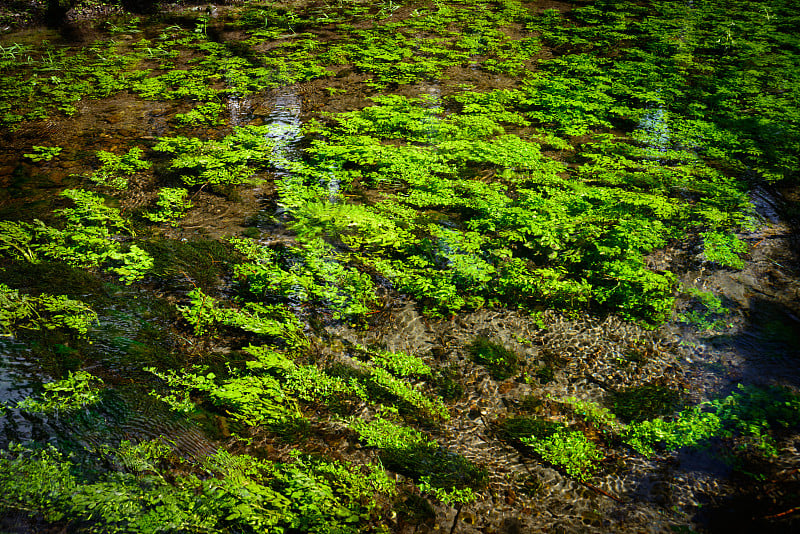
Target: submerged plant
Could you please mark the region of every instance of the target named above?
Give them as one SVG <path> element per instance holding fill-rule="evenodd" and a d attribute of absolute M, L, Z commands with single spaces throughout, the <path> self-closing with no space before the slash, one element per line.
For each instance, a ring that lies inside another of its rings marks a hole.
<path fill-rule="evenodd" d="M 485 366 L 491 376 L 497 380 L 504 380 L 516 374 L 519 358 L 517 354 L 498 343 L 490 341 L 487 337 L 481 336 L 477 336 L 467 347 L 467 349 L 473 357 L 476 362 Z"/>
<path fill-rule="evenodd" d="M 191 201 L 187 199 L 188 195 L 188 191 L 183 188 L 165 188 L 159 189 L 156 205 L 159 209 L 157 211 L 145 212 L 143 216 L 153 222 L 167 222 L 176 227 L 179 220 L 184 217 L 186 213 L 193 205 Z"/>
<path fill-rule="evenodd" d="M 87 268 L 102 267 L 118 275 L 127 283 L 140 279 L 153 265 L 153 259 L 135 244 L 126 245 L 114 239 L 115 235 L 132 233 L 127 222 L 116 208 L 107 206 L 102 198 L 91 192 L 83 190 L 67 189 L 60 194 L 74 201 L 72 206 L 55 211 L 65 222 L 63 228 L 50 227 L 36 219 L 33 223 L 4 221 L 0 226 L 0 251 L 13 257 L 33 262 L 46 258 L 51 261 L 62 261 L 73 266 Z"/>
<path fill-rule="evenodd" d="M 20 330 L 34 330 L 64 328 L 72 329 L 81 334 L 86 334 L 90 326 L 97 321 L 97 315 L 94 310 L 79 300 L 71 299 L 63 295 L 58 296 L 43 294 L 36 296 L 24 294 L 10 288 L 4 284 L 0 284 L 0 336 L 12 336 Z"/>
<path fill-rule="evenodd" d="M 706 260 L 724 267 L 729 267 L 737 269 L 743 269 L 744 263 L 740 256 L 747 252 L 747 245 L 736 236 L 716 231 L 711 231 L 703 234 L 704 256 Z"/>
<path fill-rule="evenodd" d="M 24 154 L 24 156 L 35 162 L 45 161 L 49 161 L 58 156 L 62 150 L 62 147 L 54 146 L 33 146 L 32 149 L 33 152 Z"/>
<path fill-rule="evenodd" d="M 731 311 L 730 309 L 724 306 L 722 300 L 710 291 L 704 291 L 690 286 L 685 292 L 692 298 L 689 302 L 690 308 L 678 317 L 681 321 L 692 325 L 702 330 L 711 330 L 724 328 L 728 323 L 727 318 Z"/>
<path fill-rule="evenodd" d="M 115 189 L 127 189 L 128 185 L 128 181 L 133 174 L 150 168 L 152 163 L 140 159 L 144 153 L 142 149 L 135 147 L 130 149 L 127 153 L 119 155 L 106 151 L 100 151 L 96 154 L 102 165 L 90 178 L 94 182 L 111 187 Z"/>
<path fill-rule="evenodd" d="M 268 135 L 272 127 L 267 125 L 238 127 L 234 129 L 234 133 L 219 141 L 202 141 L 196 138 L 176 137 L 163 137 L 154 147 L 155 151 L 169 154 L 173 157 L 169 166 L 178 173 L 187 186 L 204 185 L 231 185 L 249 182 L 257 169 L 270 165 L 276 141 L 270 139 Z"/>
<path fill-rule="evenodd" d="M 346 265 L 347 258 L 320 239 L 309 240 L 301 245 L 288 247 L 279 255 L 272 249 L 258 245 L 252 240 L 234 238 L 230 241 L 250 261 L 234 266 L 234 273 L 248 292 L 250 298 L 264 299 L 274 295 L 287 299 L 289 303 L 306 302 L 315 302 L 330 310 L 334 319 L 363 317 L 370 309 L 370 305 L 375 299 L 375 286 L 370 276 Z"/>
<path fill-rule="evenodd" d="M 104 384 L 102 380 L 85 371 L 69 372 L 67 377 L 58 381 L 43 384 L 45 392 L 38 398 L 28 397 L 17 403 L 16 408 L 32 413 L 57 414 L 61 412 L 67 412 L 92 405 L 100 400 L 100 387 Z"/>

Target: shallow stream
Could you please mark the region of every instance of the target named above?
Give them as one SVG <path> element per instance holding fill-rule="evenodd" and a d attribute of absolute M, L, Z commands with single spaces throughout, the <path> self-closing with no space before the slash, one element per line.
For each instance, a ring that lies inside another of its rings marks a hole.
<path fill-rule="evenodd" d="M 629 532 L 790 532 L 800 524 L 800 427 L 775 421 L 766 427 L 776 455 L 759 455 L 748 434 L 722 434 L 672 450 L 660 443 L 651 456 L 640 454 L 608 428 L 577 413 L 565 399 L 573 398 L 615 410 L 614 395 L 625 391 L 672 392 L 675 400 L 646 417 L 674 417 L 681 410 L 739 392 L 739 386 L 800 392 L 800 268 L 797 229 L 800 200 L 796 186 L 765 182 L 746 191 L 747 224 L 729 226 L 747 247 L 740 269 L 708 261 L 695 226 L 641 253 L 647 272 L 676 274 L 670 290 L 677 298 L 668 320 L 654 323 L 599 298 L 492 297 L 485 274 L 500 278 L 503 251 L 471 234 L 503 235 L 500 228 L 470 226 L 482 206 L 462 210 L 439 200 L 386 208 L 398 227 L 369 223 L 362 214 L 340 224 L 336 210 L 352 205 L 379 208 L 413 193 L 417 160 L 435 176 L 454 176 L 488 186 L 474 189 L 474 198 L 493 203 L 492 186 L 516 202 L 529 178 L 555 190 L 544 166 L 558 165 L 552 177 L 601 181 L 583 174 L 599 132 L 639 146 L 623 165 L 669 168 L 704 164 L 708 147 L 692 146 L 664 123 L 672 118 L 655 94 L 637 117 L 601 119 L 597 95 L 566 105 L 567 124 L 587 124 L 586 131 L 572 131 L 544 118 L 532 96 L 515 101 L 510 92 L 534 83 L 523 72 L 549 73 L 538 62 L 577 54 L 583 45 L 557 44 L 556 26 L 536 25 L 559 14 L 582 28 L 592 17 L 568 19 L 584 2 L 447 2 L 417 5 L 388 2 L 253 4 L 187 7 L 153 16 L 77 21 L 60 30 L 28 29 L 2 33 L 3 130 L 0 134 L 0 220 L 65 224 L 56 211 L 71 205 L 58 193 L 78 187 L 99 193 L 128 220 L 132 231 L 118 231 L 108 239 L 123 245 L 137 244 L 154 259 L 150 268 L 130 285 L 102 266 L 83 267 L 43 256 L 30 263 L 0 240 L 0 283 L 29 295 L 66 295 L 91 307 L 98 315 L 85 333 L 11 318 L 0 342 L 0 444 L 46 442 L 77 455 L 129 440 L 137 443 L 161 437 L 189 465 L 222 450 L 287 462 L 292 449 L 360 465 L 381 460 L 351 426 L 382 413 L 375 402 L 352 403 L 342 412 L 319 400 L 298 403 L 309 430 L 295 439 L 268 425 L 247 426 L 231 407 L 214 404 L 196 388 L 186 393 L 197 409 L 184 416 L 149 394 L 169 390 L 152 372 L 202 365 L 218 370 L 242 364 L 242 349 L 275 338 L 223 325 L 209 335 L 197 332 L 181 310 L 198 289 L 237 310 L 247 299 L 233 268 L 244 257 L 227 240 L 243 237 L 280 255 L 286 272 L 313 263 L 298 251 L 320 237 L 333 246 L 320 262 L 318 279 L 349 281 L 321 298 L 298 277 L 286 287 L 264 289 L 263 304 L 283 306 L 298 318 L 309 347 L 296 361 L 328 370 L 350 366 L 362 346 L 415 355 L 436 371 L 437 382 L 408 378 L 412 388 L 442 397 L 451 417 L 434 421 L 400 412 L 401 421 L 430 435 L 444 451 L 486 469 L 488 479 L 470 502 L 450 505 L 419 489 L 420 478 L 389 471 L 402 490 L 359 528 L 408 533 Z M 605 457 L 584 481 L 504 435 L 504 423 L 515 418 L 537 418 L 571 425 L 602 449 Z M 270 150 L 245 157 L 251 176 L 234 184 L 202 181 L 199 168 L 231 173 L 240 160 L 225 159 L 238 145 L 194 155 L 223 162 L 176 166 L 173 154 L 154 149 L 163 138 L 180 136 L 221 143 L 239 127 L 270 127 L 259 137 Z M 83 369 L 102 380 L 103 401 L 71 412 L 36 414 L 15 407 L 23 399 L 43 393 L 42 385 Z M 434 273 L 447 272 L 456 294 L 443 305 L 380 260 L 414 261 L 424 255 Z M 507 96 L 483 105 L 476 117 L 508 112 L 489 126 L 463 119 L 459 127 L 490 131 L 482 148 L 458 146 L 448 117 L 467 115 L 466 92 Z M 566 255 L 588 235 L 573 240 L 566 229 L 561 244 L 547 251 L 544 236 L 508 237 L 510 253 L 539 267 Z M 98 181 L 100 150 L 120 155 L 138 146 L 152 166 L 128 173 L 124 189 Z M 500 379 L 469 350 L 478 336 L 515 352 L 519 359 L 513 375 Z M 0 498 L 0 529 L 10 532 L 43 532 L 67 521 L 49 524 Z M 412 119 L 334 117 L 367 108 L 381 95 L 406 96 Z M 513 163 L 514 150 L 489 156 L 492 139 L 513 135 L 542 147 L 539 166 Z M 155 212 L 161 189 L 183 188 L 192 205 L 183 216 L 157 222 L 146 215 Z M 370 296 L 366 312 L 340 313 L 337 302 L 355 306 L 357 284 L 347 269 L 367 274 Z M 385 147 L 410 146 L 434 155 L 376 165 L 384 155 L 368 137 Z M 702 197 L 691 186 L 665 196 L 674 204 Z M 716 295 L 724 309 L 701 305 L 691 288 Z M 34 146 L 62 148 L 51 160 L 30 157 Z M 323 144 L 336 136 L 365 139 L 364 146 Z M 411 239 L 425 254 L 411 255 L 401 239 Z M 152 80 L 177 72 L 184 76 L 158 85 Z M 610 187 L 649 192 L 633 182 Z M 731 168 L 708 155 L 709 167 Z M 298 201 L 300 189 L 318 195 Z M 561 109 L 554 92 L 548 108 Z M 565 279 L 587 281 L 570 270 Z M 475 298 L 458 308 L 456 297 Z M 609 58 L 625 49 L 610 45 Z M 330 129 L 309 128 L 316 121 Z"/>

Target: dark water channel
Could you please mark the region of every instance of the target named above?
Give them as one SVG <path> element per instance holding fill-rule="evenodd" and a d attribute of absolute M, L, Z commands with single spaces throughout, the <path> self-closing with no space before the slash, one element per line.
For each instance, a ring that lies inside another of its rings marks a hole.
<path fill-rule="evenodd" d="M 312 433 L 300 444 L 286 445 L 262 431 L 252 431 L 247 449 L 230 435 L 251 432 L 223 414 L 205 408 L 188 419 L 147 394 L 161 385 L 145 368 L 181 368 L 190 364 L 222 362 L 252 338 L 238 332 L 203 338 L 194 335 L 176 307 L 188 304 L 188 293 L 197 287 L 223 298 L 237 294 L 222 239 L 240 235 L 277 248 L 295 242 L 276 182 L 293 179 L 293 166 L 312 143 L 301 127 L 325 115 L 361 108 L 383 90 L 364 84 L 365 74 L 357 69 L 336 67 L 331 75 L 239 94 L 232 79 L 215 78 L 219 109 L 215 120 L 176 127 L 176 114 L 189 112 L 196 103 L 190 99 L 144 98 L 128 89 L 104 97 L 77 99 L 71 117 L 55 111 L 45 118 L 20 121 L 0 134 L 0 220 L 54 222 L 53 210 L 67 205 L 59 192 L 76 186 L 99 191 L 136 223 L 136 237 L 157 259 L 151 273 L 129 286 L 110 274 L 49 263 L 29 265 L 1 256 L 0 282 L 31 294 L 67 295 L 89 304 L 99 316 L 85 336 L 58 330 L 22 330 L 0 338 L 0 401 L 9 409 L 0 412 L 0 448 L 15 442 L 53 442 L 75 452 L 125 440 L 142 441 L 167 436 L 178 455 L 191 462 L 227 447 L 281 457 L 292 446 L 341 458 L 370 456 L 346 430 Z M 327 319 L 331 314 L 294 302 L 319 358 L 336 359 L 356 343 L 415 354 L 452 373 L 462 394 L 446 401 L 452 417 L 435 432 L 440 445 L 487 469 L 489 482 L 472 503 L 450 507 L 432 498 L 428 515 L 387 520 L 395 532 L 507 533 L 528 532 L 789 532 L 798 527 L 800 499 L 800 433 L 796 427 L 776 430 L 777 457 L 765 459 L 734 456 L 733 441 L 715 437 L 703 447 L 690 447 L 646 457 L 617 442 L 608 442 L 602 468 L 584 484 L 499 438 L 496 422 L 523 415 L 568 421 L 551 399 L 576 398 L 603 404 L 614 392 L 649 384 L 680 392 L 680 406 L 691 406 L 736 392 L 738 385 L 800 389 L 800 290 L 796 190 L 773 188 L 753 191 L 754 226 L 738 235 L 750 245 L 742 270 L 710 267 L 693 247 L 680 243 L 647 257 L 654 269 L 675 268 L 683 287 L 714 292 L 729 311 L 707 330 L 679 319 L 694 305 L 686 292 L 678 299 L 674 319 L 653 330 L 616 317 L 545 309 L 533 315 L 505 308 L 485 308 L 441 318 L 425 317 L 421 304 L 376 275 L 380 303 L 364 327 Z M 174 225 L 149 223 L 137 215 L 153 207 L 160 187 L 180 184 L 163 156 L 155 156 L 153 169 L 132 176 L 128 189 L 114 192 L 87 179 L 98 167 L 96 151 L 124 152 L 136 146 L 151 152 L 159 137 L 175 135 L 218 140 L 245 125 L 273 125 L 265 141 L 272 144 L 275 165 L 247 185 L 191 188 L 192 209 Z M 34 49 L 47 39 L 54 48 L 74 50 L 113 38 L 128 53 L 142 37 L 155 41 L 168 27 L 179 26 L 188 34 L 204 31 L 210 39 L 244 48 L 245 33 L 234 25 L 235 8 L 201 6 L 139 22 L 130 33 L 120 28 L 131 18 L 75 23 L 64 31 L 29 29 L 0 36 L 4 50 L 18 44 Z M 83 369 L 104 380 L 102 402 L 67 417 L 29 415 L 12 406 L 42 389 L 42 384 Z M 452 68 L 447 78 L 389 86 L 400 95 L 432 94 L 432 105 L 467 82 L 480 92 L 514 86 L 513 78 L 467 67 Z M 527 377 L 548 368 L 549 378 L 497 380 L 472 360 L 466 348 L 480 334 L 518 353 Z M 662 150 L 670 141 L 657 106 L 642 119 L 653 149 Z M 1 525 L 9 532 L 37 532 L 46 527 L 9 507 Z M 34 145 L 63 147 L 56 159 L 36 162 L 24 156 Z M 200 52 L 192 48 L 171 60 L 175 69 L 192 68 Z M 381 194 L 367 189 L 350 193 L 351 198 L 372 200 Z M 260 53 L 293 34 L 285 31 L 274 41 L 254 45 Z M 328 181 L 331 201 L 342 197 L 338 180 Z M 442 240 L 441 262 L 454 253 Z M 319 40 L 335 30 L 321 26 Z M 412 10 L 401 6 L 396 18 Z"/>

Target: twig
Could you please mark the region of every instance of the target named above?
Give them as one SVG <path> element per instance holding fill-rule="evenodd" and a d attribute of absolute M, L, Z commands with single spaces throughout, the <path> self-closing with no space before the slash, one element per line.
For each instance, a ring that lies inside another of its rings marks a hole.
<path fill-rule="evenodd" d="M 775 519 L 792 514 L 800 510 L 800 508 L 796 507 L 790 509 L 780 513 L 768 516 L 766 516 L 762 519 L 768 520 Z"/>
<path fill-rule="evenodd" d="M 581 482 L 584 486 L 592 490 L 608 497 L 620 503 L 624 503 L 625 501 L 603 490 L 602 489 L 587 482 Z"/>
<path fill-rule="evenodd" d="M 459 516 L 463 506 L 463 503 L 459 503 L 457 507 L 457 509 L 452 526 L 449 534 L 453 534 L 455 532 L 457 525 Z"/>

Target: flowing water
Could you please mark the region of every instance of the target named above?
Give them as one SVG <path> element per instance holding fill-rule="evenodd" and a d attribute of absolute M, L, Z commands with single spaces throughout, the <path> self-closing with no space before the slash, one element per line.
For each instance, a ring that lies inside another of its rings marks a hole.
<path fill-rule="evenodd" d="M 306 326 L 320 353 L 333 359 L 354 343 L 422 355 L 454 376 L 464 393 L 448 404 L 452 416 L 437 435 L 440 445 L 488 469 L 489 485 L 474 503 L 453 507 L 434 502 L 434 518 L 421 522 L 392 523 L 397 532 L 634 532 L 744 531 L 736 523 L 777 532 L 795 523 L 770 523 L 760 505 L 792 509 L 800 464 L 800 433 L 787 428 L 777 445 L 781 453 L 756 487 L 719 452 L 719 442 L 706 449 L 685 449 L 648 458 L 622 447 L 613 448 L 602 472 L 585 485 L 528 456 L 498 438 L 495 422 L 523 414 L 562 418 L 549 403 L 529 406 L 532 395 L 541 399 L 572 397 L 602 403 L 614 391 L 656 383 L 683 393 L 686 404 L 697 404 L 734 391 L 738 384 L 800 388 L 800 284 L 795 223 L 790 216 L 795 191 L 759 188 L 752 193 L 756 221 L 749 233 L 739 234 L 751 247 L 743 270 L 706 269 L 696 250 L 669 246 L 647 258 L 654 270 L 682 264 L 681 284 L 721 295 L 730 311 L 723 327 L 706 331 L 675 321 L 651 330 L 617 318 L 547 311 L 534 315 L 508 310 L 483 309 L 439 319 L 424 316 L 420 304 L 387 283 L 380 288 L 384 302 L 366 329 L 336 322 Z M 0 275 L 21 287 L 82 297 L 98 311 L 99 319 L 84 339 L 25 336 L 0 338 L 0 402 L 10 406 L 41 389 L 40 384 L 69 370 L 88 369 L 107 384 L 102 402 L 68 420 L 26 416 L 15 410 L 0 413 L 0 447 L 12 441 L 58 440 L 89 449 L 124 440 L 142 441 L 165 436 L 184 459 L 195 460 L 225 447 L 230 433 L 228 418 L 205 412 L 197 421 L 180 418 L 147 393 L 152 378 L 143 367 L 226 357 L 240 339 L 212 339 L 200 347 L 174 309 L 194 286 L 215 287 L 223 294 L 232 292 L 229 274 L 217 269 L 215 252 L 200 252 L 130 288 L 108 279 L 87 287 L 59 286 L 60 275 L 36 281 L 18 273 Z M 245 95 L 230 90 L 223 98 L 222 126 L 194 125 L 187 132 L 203 139 L 220 139 L 238 125 L 271 125 L 266 139 L 274 144 L 274 168 L 260 182 L 223 191 L 194 190 L 192 210 L 177 226 L 145 230 L 148 240 L 189 244 L 245 234 L 268 244 L 293 242 L 273 182 L 290 179 L 308 144 L 301 127 L 321 111 L 339 112 L 364 106 L 376 92 L 357 84 L 365 76 L 344 70 L 329 79 L 291 84 Z M 49 217 L 61 189 L 82 183 L 95 168 L 94 151 L 153 146 L 157 137 L 174 134 L 174 114 L 186 111 L 185 101 L 145 100 L 125 91 L 104 98 L 78 100 L 71 118 L 59 115 L 21 123 L 17 130 L 3 132 L 0 153 L 0 218 L 12 220 Z M 553 373 L 549 380 L 497 380 L 473 362 L 466 348 L 476 335 L 486 336 L 519 353 L 525 373 L 547 368 Z M 672 144 L 663 106 L 653 106 L 638 123 L 656 158 Z M 115 201 L 126 212 L 152 204 L 158 188 L 151 177 L 143 176 Z M 479 91 L 512 85 L 506 77 L 472 72 L 470 66 L 453 71 L 449 84 L 472 82 Z M 354 450 L 346 438 L 311 436 L 307 447 L 338 454 Z M 440 80 L 429 80 L 399 91 L 431 95 L 427 106 L 436 107 L 447 89 Z M 54 162 L 34 163 L 21 155 L 33 145 L 60 146 L 64 150 Z M 3 46 L 59 38 L 47 30 L 3 34 Z M 450 264 L 452 256 L 471 257 L 442 236 L 433 251 L 438 261 Z M 145 34 L 156 35 L 173 24 L 189 25 L 178 15 L 152 21 Z M 89 44 L 103 31 L 87 22 L 71 35 Z M 327 184 L 331 204 L 344 197 L 341 185 L 332 172 Z M 226 36 L 224 23 L 210 20 L 208 32 Z M 20 520 L 16 533 L 42 527 Z M 457 222 L 445 219 L 440 225 L 444 237 Z M 114 38 L 133 42 L 139 36 L 122 33 Z M 209 280 L 201 282 L 191 269 L 203 270 Z M 679 312 L 691 306 L 686 298 L 678 303 Z"/>

